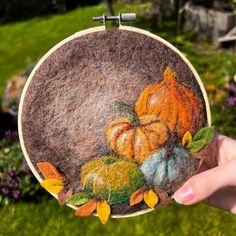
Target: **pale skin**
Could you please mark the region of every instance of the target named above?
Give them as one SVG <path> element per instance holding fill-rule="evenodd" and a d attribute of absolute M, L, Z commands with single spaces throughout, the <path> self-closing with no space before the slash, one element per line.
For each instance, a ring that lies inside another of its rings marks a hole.
<path fill-rule="evenodd" d="M 199 202 L 203 202 L 214 207 L 222 209 L 230 212 L 236 215 L 236 140 L 230 138 L 219 134 L 216 134 L 211 144 L 207 146 L 208 151 L 200 168 L 199 173 L 191 178 L 179 189 L 174 193 L 173 198 L 179 203 L 185 205 L 191 205 L 195 204 Z"/>

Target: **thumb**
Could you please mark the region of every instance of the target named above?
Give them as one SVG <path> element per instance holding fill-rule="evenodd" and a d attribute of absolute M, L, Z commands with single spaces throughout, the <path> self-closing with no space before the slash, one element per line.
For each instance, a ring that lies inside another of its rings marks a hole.
<path fill-rule="evenodd" d="M 229 186 L 236 186 L 236 160 L 233 160 L 225 164 L 206 171 L 196 175 L 190 178 L 181 188 L 177 190 L 173 196 L 176 202 L 186 205 L 191 205 L 201 201 L 209 197 L 215 192 L 220 189 Z"/>

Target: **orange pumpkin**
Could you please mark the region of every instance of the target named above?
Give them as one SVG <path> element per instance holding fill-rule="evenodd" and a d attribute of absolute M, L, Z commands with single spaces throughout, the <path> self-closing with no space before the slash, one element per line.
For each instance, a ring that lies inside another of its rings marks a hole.
<path fill-rule="evenodd" d="M 149 85 L 143 90 L 138 99 L 135 106 L 135 110 L 138 116 L 141 117 L 144 115 L 156 115 L 162 121 L 166 122 L 168 126 L 171 131 L 176 131 L 179 137 L 182 137 L 189 130 L 191 134 L 195 134 L 202 126 L 203 122 L 203 108 L 200 99 L 197 94 L 185 85 L 181 83 L 176 80 L 176 74 L 169 66 L 164 70 L 163 80 L 158 83 Z"/>
<path fill-rule="evenodd" d="M 162 122 L 154 115 L 147 115 L 139 118 L 139 123 L 134 124 L 130 118 L 123 117 L 115 120 L 110 123 L 106 129 L 106 134 L 107 140 L 111 148 L 118 154 L 128 159 L 134 159 L 142 163 L 150 154 L 154 152 L 159 148 L 167 141 L 169 132 L 167 126 Z"/>

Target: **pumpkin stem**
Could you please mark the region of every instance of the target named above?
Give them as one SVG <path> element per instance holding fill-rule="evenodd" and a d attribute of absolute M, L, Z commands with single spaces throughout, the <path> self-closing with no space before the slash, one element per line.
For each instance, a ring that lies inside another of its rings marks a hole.
<path fill-rule="evenodd" d="M 164 80 L 168 82 L 169 83 L 173 83 L 176 76 L 176 74 L 168 65 L 164 71 L 163 76 Z"/>
<path fill-rule="evenodd" d="M 118 111 L 125 113 L 129 116 L 129 120 L 130 119 L 133 126 L 137 126 L 140 125 L 140 121 L 135 111 L 128 105 L 124 103 L 120 102 L 116 102 L 115 104 L 115 108 L 119 110 Z"/>
<path fill-rule="evenodd" d="M 179 142 L 179 139 L 175 130 L 173 130 L 173 132 L 170 136 L 168 142 L 166 146 L 166 154 L 164 159 L 167 160 L 171 159 L 172 158 L 173 150 L 175 146 L 175 144 Z"/>
<path fill-rule="evenodd" d="M 166 151 L 165 155 L 164 160 L 170 160 L 172 156 L 173 148 L 174 147 L 168 146 L 166 147 Z"/>
<path fill-rule="evenodd" d="M 117 161 L 113 158 L 108 159 L 110 158 L 107 159 L 102 162 L 107 165 L 109 165 Z"/>

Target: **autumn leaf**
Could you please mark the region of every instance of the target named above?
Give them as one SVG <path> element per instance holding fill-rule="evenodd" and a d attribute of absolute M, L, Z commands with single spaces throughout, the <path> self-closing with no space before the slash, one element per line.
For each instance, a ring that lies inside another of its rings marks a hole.
<path fill-rule="evenodd" d="M 64 187 L 64 185 L 62 181 L 61 180 L 53 179 L 45 179 L 45 180 L 41 182 L 41 186 L 47 190 L 48 191 L 52 193 L 53 193 L 57 194 L 61 192 L 61 191 Z"/>
<path fill-rule="evenodd" d="M 75 215 L 81 217 L 89 216 L 95 211 L 97 207 L 97 203 L 96 199 L 93 199 L 83 205 L 77 208 L 76 212 L 75 210 Z"/>
<path fill-rule="evenodd" d="M 206 127 L 202 128 L 194 135 L 193 140 L 193 141 L 204 140 L 205 140 L 206 143 L 208 143 L 213 139 L 215 131 L 215 127 L 213 126 L 209 127 Z"/>
<path fill-rule="evenodd" d="M 145 192 L 144 195 L 144 200 L 146 203 L 150 208 L 154 208 L 155 206 L 158 202 L 158 197 L 154 191 L 153 190 L 149 190 Z"/>
<path fill-rule="evenodd" d="M 60 205 L 64 205 L 66 202 L 66 200 L 72 196 L 73 192 L 70 188 L 68 191 L 66 191 L 62 190 L 58 195 L 58 200 Z"/>
<path fill-rule="evenodd" d="M 102 223 L 102 224 L 106 224 L 108 220 L 110 215 L 111 209 L 108 203 L 106 202 L 108 201 L 103 200 L 105 201 L 99 202 L 98 201 L 97 208 L 97 213 Z"/>
<path fill-rule="evenodd" d="M 192 141 L 192 136 L 190 132 L 188 130 L 184 135 L 182 139 L 182 144 L 184 147 L 187 143 L 191 143 Z"/>
<path fill-rule="evenodd" d="M 46 179 L 52 179 L 63 180 L 64 178 L 64 176 L 58 172 L 55 166 L 48 162 L 41 162 L 37 163 L 37 165 L 40 171 Z"/>
<path fill-rule="evenodd" d="M 159 188 L 155 187 L 154 186 L 154 190 L 158 197 L 158 203 L 161 205 L 167 206 L 171 204 L 171 199 L 168 195 L 167 192 Z"/>
<path fill-rule="evenodd" d="M 144 196 L 143 189 L 139 189 L 133 193 L 130 198 L 130 205 L 133 206 L 139 203 L 143 200 Z"/>
<path fill-rule="evenodd" d="M 199 141 L 195 141 L 187 145 L 187 148 L 191 150 L 191 152 L 195 153 L 200 151 L 206 144 L 207 143 L 203 140 L 197 140 Z"/>
<path fill-rule="evenodd" d="M 214 136 L 215 131 L 215 127 L 213 126 L 209 127 L 206 127 L 202 128 L 194 135 L 193 140 L 192 142 L 187 144 L 187 148 L 192 152 L 194 153 L 198 152 L 202 149 L 209 143 L 210 143 Z"/>
<path fill-rule="evenodd" d="M 81 193 L 83 192 L 72 195 L 68 200 L 67 198 L 67 203 L 75 205 L 81 205 L 90 201 L 91 200 L 91 196 L 90 198 L 86 193 Z"/>

